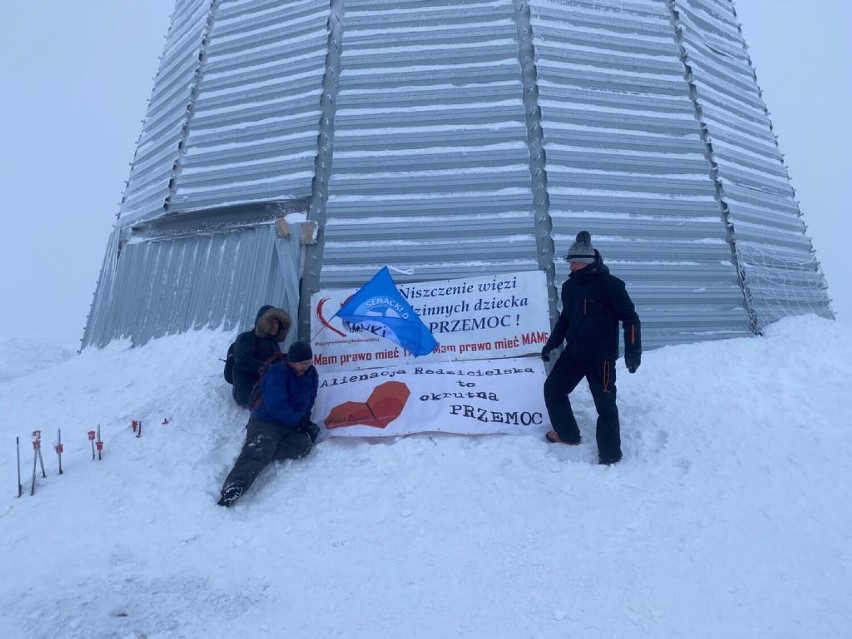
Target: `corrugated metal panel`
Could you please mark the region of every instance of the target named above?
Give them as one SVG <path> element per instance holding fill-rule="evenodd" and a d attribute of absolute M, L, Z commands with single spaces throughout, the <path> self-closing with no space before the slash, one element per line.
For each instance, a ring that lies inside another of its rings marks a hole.
<path fill-rule="evenodd" d="M 130 242 L 122 248 L 110 278 L 103 275 L 84 340 L 84 345 L 104 345 L 115 338 L 130 338 L 135 346 L 156 337 L 206 327 L 223 327 L 227 330 L 252 326 L 258 306 L 270 303 L 285 309 L 295 318 L 298 311 L 301 249 L 299 228 L 287 238 L 279 238 L 273 224 L 231 230 L 224 233 L 202 233 L 166 239 L 155 239 Z M 106 294 L 107 287 L 115 292 L 111 297 Z"/>
<path fill-rule="evenodd" d="M 120 228 L 117 224 L 111 233 L 90 309 L 81 343 L 83 347 L 93 344 L 104 345 L 110 341 L 111 337 L 105 337 L 109 332 L 115 289 L 115 274 L 117 264 Z"/>
<path fill-rule="evenodd" d="M 612 272 L 626 281 L 643 323 L 643 340 L 648 347 L 714 337 L 748 334 L 747 318 L 710 173 L 678 49 L 673 36 L 670 11 L 660 0 L 605 2 L 598 0 L 574 0 L 569 4 L 546 0 L 531 0 L 531 4 L 552 223 L 557 255 L 563 255 L 579 230 L 588 229 Z M 567 264 L 557 260 L 557 281 L 568 277 Z"/>
<path fill-rule="evenodd" d="M 511 1 L 466 0 L 453 2 L 389 0 L 346 0 L 341 67 L 334 125 L 334 158 L 329 188 L 321 280 L 324 287 L 342 287 L 360 284 L 385 263 L 412 270 L 410 274 L 394 274 L 400 282 L 459 277 L 467 275 L 538 268 L 522 84 L 519 70 L 517 29 Z"/>
<path fill-rule="evenodd" d="M 706 134 L 728 222 L 732 228 L 738 263 L 758 328 L 785 316 L 810 312 L 832 317 L 824 279 L 803 224 L 797 202 L 760 93 L 731 0 L 672 0 L 700 115 Z"/>
<path fill-rule="evenodd" d="M 159 69 L 120 208 L 120 218 L 127 224 L 155 217 L 163 213 L 185 136 L 193 90 L 200 71 L 200 60 L 204 34 L 207 29 L 212 0 L 178 0 Z"/>
<path fill-rule="evenodd" d="M 314 171 L 321 110 L 320 100 L 326 51 L 329 5 L 327 0 L 266 1 L 220 0 L 206 52 L 206 59 L 175 193 L 170 201 L 169 210 L 177 212 L 242 203 L 287 199 L 309 195 Z"/>
<path fill-rule="evenodd" d="M 256 305 L 280 295 L 296 314 L 299 277 L 276 275 L 280 262 L 295 274 L 303 265 L 298 251 L 272 239 L 270 228 L 226 205 L 299 199 L 319 226 L 319 240 L 304 257 L 303 291 L 359 285 L 385 263 L 408 270 L 396 276 L 403 282 L 542 268 L 555 286 L 568 275 L 562 256 L 578 230 L 588 229 L 614 273 L 626 281 L 644 322 L 646 347 L 743 334 L 777 318 L 812 310 L 830 316 L 824 281 L 805 230 L 729 0 L 179 0 L 122 206 L 122 216 L 108 249 L 84 341 L 102 344 L 119 335 L 137 340 L 196 327 L 251 322 Z M 131 226 L 162 214 L 165 207 L 177 216 L 164 216 L 118 251 Z M 161 232 L 175 219 L 187 235 L 144 235 L 157 225 Z M 185 230 L 195 219 L 205 222 L 194 237 Z"/>

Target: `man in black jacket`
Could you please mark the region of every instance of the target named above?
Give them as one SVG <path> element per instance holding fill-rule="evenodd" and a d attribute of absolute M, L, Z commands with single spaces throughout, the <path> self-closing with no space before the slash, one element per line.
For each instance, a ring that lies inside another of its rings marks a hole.
<path fill-rule="evenodd" d="M 258 380 L 260 370 L 264 362 L 275 353 L 280 352 L 280 343 L 284 341 L 291 326 L 291 320 L 287 311 L 265 304 L 258 311 L 253 329 L 243 332 L 237 338 L 234 345 L 233 387 L 232 393 L 237 405 L 248 407 L 252 389 Z"/>
<path fill-rule="evenodd" d="M 545 402 L 553 429 L 545 435 L 548 443 L 581 444 L 581 435 L 567 396 L 584 377 L 587 381 L 598 415 L 596 433 L 599 463 L 609 465 L 616 463 L 622 459 L 619 417 L 616 402 L 616 381 L 615 362 L 618 357 L 618 322 L 622 323 L 624 331 L 625 363 L 629 372 L 634 373 L 641 363 L 640 321 L 622 280 L 610 274 L 599 253 L 592 245 L 590 233 L 581 231 L 566 256 L 571 272 L 561 289 L 562 310 L 554 328 L 541 353 L 543 360 L 549 361 L 549 353 L 565 341 L 566 347 L 545 381 L 544 390 Z"/>

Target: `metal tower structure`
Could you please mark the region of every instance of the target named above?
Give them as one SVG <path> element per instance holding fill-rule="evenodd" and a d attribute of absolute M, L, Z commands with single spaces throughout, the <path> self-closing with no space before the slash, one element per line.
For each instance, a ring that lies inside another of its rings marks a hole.
<path fill-rule="evenodd" d="M 546 271 L 555 312 L 557 286 L 568 274 L 561 256 L 578 230 L 588 230 L 612 270 L 626 281 L 640 313 L 647 347 L 756 333 L 780 317 L 811 312 L 832 317 L 826 285 L 801 216 L 731 0 L 178 0 L 115 228 L 110 240 L 84 338 L 84 346 L 128 336 L 140 344 L 152 337 L 207 326 L 229 328 L 249 323 L 257 306 L 270 300 L 299 317 L 299 333 L 307 335 L 309 295 L 321 288 L 359 286 L 385 263 L 405 269 L 402 283 L 536 269 Z"/>

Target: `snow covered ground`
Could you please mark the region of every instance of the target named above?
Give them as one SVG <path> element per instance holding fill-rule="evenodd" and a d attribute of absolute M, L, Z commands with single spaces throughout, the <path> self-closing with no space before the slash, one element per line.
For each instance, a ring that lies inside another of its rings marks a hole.
<path fill-rule="evenodd" d="M 586 444 L 577 448 L 548 446 L 540 436 L 414 436 L 393 440 L 327 439 L 306 459 L 273 466 L 232 510 L 215 507 L 218 490 L 242 442 L 244 414 L 231 404 L 219 361 L 231 336 L 210 331 L 163 339 L 136 350 L 121 344 L 69 358 L 58 345 L 0 341 L 0 493 L 0 638 L 70 637 L 541 638 L 842 638 L 852 626 L 852 408 L 852 342 L 847 325 L 807 316 L 772 325 L 766 337 L 665 348 L 646 353 L 638 374 L 618 376 L 626 460 L 612 468 L 595 466 L 592 400 L 585 389 L 574 394 Z M 38 478 L 35 496 L 29 496 L 32 455 L 29 433 L 42 428 L 47 479 Z M 105 445 L 103 461 L 93 461 L 86 432 L 100 424 Z M 25 494 L 17 499 L 14 437 L 20 437 Z M 60 477 L 52 444 L 60 426 L 65 450 Z M 143 420 L 142 438 L 132 436 L 130 420 Z"/>
<path fill-rule="evenodd" d="M 68 345 L 58 345 L 51 343 L 45 343 L 44 339 L 21 337 L 13 338 L 0 338 L 0 383 L 22 376 L 34 371 L 63 362 L 74 356 L 80 344 Z"/>

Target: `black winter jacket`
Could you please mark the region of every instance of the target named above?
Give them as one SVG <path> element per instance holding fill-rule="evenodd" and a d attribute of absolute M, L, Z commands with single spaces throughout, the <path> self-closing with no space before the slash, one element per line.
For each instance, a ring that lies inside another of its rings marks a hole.
<path fill-rule="evenodd" d="M 235 341 L 234 354 L 233 385 L 232 393 L 235 401 L 242 406 L 248 406 L 252 389 L 258 380 L 260 369 L 265 361 L 274 354 L 280 352 L 280 342 L 284 341 L 291 326 L 290 315 L 283 310 L 267 305 L 260 308 L 257 314 L 254 329 L 241 333 Z M 280 327 L 276 335 L 269 335 L 272 319 L 278 319 Z"/>
<path fill-rule="evenodd" d="M 571 273 L 569 277 L 563 284 L 561 292 L 562 310 L 544 349 L 548 351 L 558 347 L 564 340 L 566 344 L 566 352 L 578 359 L 602 359 L 615 360 L 619 357 L 618 340 L 618 322 L 623 323 L 625 354 L 641 354 L 640 321 L 622 280 L 610 274 L 599 253 L 595 249 L 595 262 L 584 268 Z"/>

